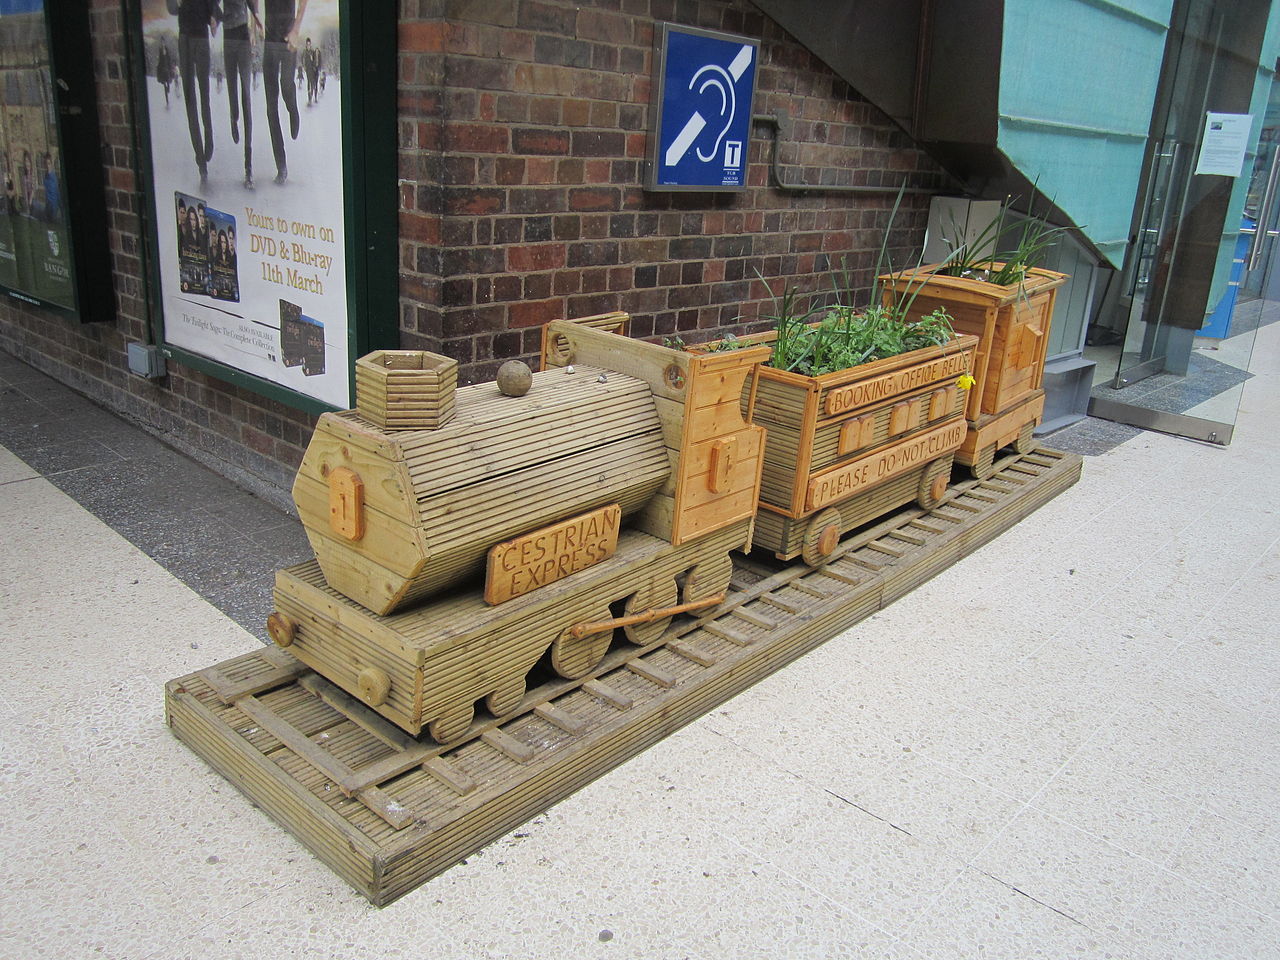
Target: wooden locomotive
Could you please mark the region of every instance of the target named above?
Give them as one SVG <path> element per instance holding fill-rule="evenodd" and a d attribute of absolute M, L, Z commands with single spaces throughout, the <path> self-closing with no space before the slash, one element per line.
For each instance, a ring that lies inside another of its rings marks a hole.
<path fill-rule="evenodd" d="M 440 743 L 457 742 L 471 728 L 477 702 L 498 718 L 516 712 L 525 698 L 527 674 L 545 657 L 556 673 L 573 680 L 591 675 L 618 634 L 640 649 L 658 642 L 675 614 L 720 603 L 732 573 L 729 551 L 749 549 L 761 480 L 763 429 L 745 422 L 738 402 L 748 377 L 768 348 L 700 356 L 626 338 L 612 331 L 624 318 L 608 316 L 583 322 L 554 321 L 544 333 L 544 367 L 523 396 L 505 396 L 494 382 L 456 389 L 456 367 L 445 358 L 419 352 L 382 351 L 359 361 L 356 410 L 322 415 L 295 482 L 294 497 L 317 561 L 278 573 L 269 633 L 297 658 L 415 736 L 424 728 Z"/>

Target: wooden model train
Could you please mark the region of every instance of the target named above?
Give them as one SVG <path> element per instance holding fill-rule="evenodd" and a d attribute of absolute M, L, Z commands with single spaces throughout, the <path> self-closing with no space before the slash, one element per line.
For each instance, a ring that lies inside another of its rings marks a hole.
<path fill-rule="evenodd" d="M 754 408 L 755 370 L 771 351 L 766 346 L 699 354 L 634 340 L 615 332 L 625 314 L 576 322 L 553 321 L 544 332 L 543 366 L 524 393 L 489 383 L 456 389 L 456 364 L 436 355 L 405 351 L 379 351 L 357 363 L 357 410 L 322 415 L 299 472 L 293 494 L 317 561 L 278 574 L 269 634 L 298 659 L 416 737 L 424 729 L 440 744 L 455 743 L 468 735 L 478 703 L 497 718 L 516 713 L 525 702 L 529 674 L 541 660 L 565 679 L 589 678 L 619 636 L 639 650 L 660 642 L 674 615 L 719 605 L 732 575 L 731 552 L 751 549 L 765 466 L 765 430 L 743 416 Z M 953 445 L 933 454 L 900 485 L 929 505 L 937 501 L 943 460 L 949 473 Z M 937 385 L 920 384 L 925 411 L 910 422 L 923 435 L 960 408 L 954 396 L 932 397 Z M 884 424 L 864 426 L 867 442 L 885 443 L 889 410 Z M 822 529 L 827 555 L 839 535 Z"/>

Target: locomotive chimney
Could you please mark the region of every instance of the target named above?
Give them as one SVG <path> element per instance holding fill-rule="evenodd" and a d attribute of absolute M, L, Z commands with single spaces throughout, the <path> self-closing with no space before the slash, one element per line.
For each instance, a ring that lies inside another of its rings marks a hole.
<path fill-rule="evenodd" d="M 436 429 L 454 417 L 457 379 L 457 361 L 435 353 L 406 350 L 379 350 L 356 361 L 356 408 L 362 417 L 386 431 Z"/>

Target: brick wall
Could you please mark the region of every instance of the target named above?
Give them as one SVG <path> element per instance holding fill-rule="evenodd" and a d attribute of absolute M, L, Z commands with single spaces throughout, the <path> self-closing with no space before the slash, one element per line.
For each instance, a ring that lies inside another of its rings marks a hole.
<path fill-rule="evenodd" d="M 410 103 L 424 112 L 403 124 L 402 175 L 421 184 L 405 192 L 402 225 L 410 220 L 433 240 L 421 243 L 401 228 L 406 281 L 431 286 L 431 308 L 417 310 L 415 331 L 460 362 L 465 381 L 488 380 L 503 359 L 537 353 L 540 325 L 549 319 L 623 309 L 633 314 L 632 335 L 703 340 L 753 318 L 789 283 L 806 292 L 830 286 L 830 268 L 845 259 L 863 288 L 869 281 L 894 195 L 785 194 L 768 186 L 768 164 L 774 145 L 769 127 L 757 124 L 750 149 L 749 190 L 734 194 L 645 192 L 641 187 L 647 137 L 654 22 L 664 20 L 762 37 L 756 112 L 789 118 L 782 156 L 789 181 L 811 185 L 913 183 L 942 190 L 944 174 L 895 126 L 751 4 L 740 0 L 606 0 L 585 4 L 550 0 L 476 0 L 446 4 L 447 23 L 409 22 L 421 4 L 406 4 L 401 32 L 402 70 L 402 116 Z M 918 195 L 906 198 L 895 223 L 891 252 L 899 264 L 918 248 L 928 199 Z"/>
<path fill-rule="evenodd" d="M 767 186 L 772 134 L 759 125 L 750 147 L 749 190 L 734 194 L 667 194 L 642 191 L 653 23 L 666 20 L 762 37 L 756 112 L 791 117 L 783 158 L 789 180 L 811 184 L 899 182 L 904 174 L 925 186 L 945 187 L 945 176 L 907 137 L 750 4 L 739 0 L 603 0 L 581 4 L 551 0 L 399 0 L 400 345 L 437 350 L 460 359 L 465 381 L 488 379 L 503 358 L 536 355 L 542 321 L 624 308 L 633 314 L 633 334 L 696 341 L 755 317 L 769 294 L 757 270 L 777 293 L 787 283 L 809 292 L 828 284 L 830 266 L 845 257 L 861 285 L 868 283 L 893 195 L 784 194 Z M 147 339 L 123 21 L 118 0 L 92 0 L 93 35 L 118 319 L 114 325 L 83 325 L 8 300 L 0 304 L 0 345 L 252 488 L 282 503 L 314 418 L 172 362 L 167 379 L 151 383 L 127 374 L 126 343 Z M 891 247 L 899 263 L 919 244 L 926 203 L 919 195 L 905 200 L 895 225 Z"/>

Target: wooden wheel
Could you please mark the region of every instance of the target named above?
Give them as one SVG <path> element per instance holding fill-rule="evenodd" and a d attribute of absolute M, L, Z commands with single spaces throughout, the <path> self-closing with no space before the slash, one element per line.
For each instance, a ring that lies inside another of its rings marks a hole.
<path fill-rule="evenodd" d="M 685 574 L 682 583 L 683 602 L 691 603 L 727 592 L 733 571 L 733 563 L 727 553 L 705 558 Z"/>
<path fill-rule="evenodd" d="M 502 717 L 516 709 L 524 697 L 526 690 L 525 676 L 521 675 L 505 681 L 485 697 L 485 707 L 494 717 Z"/>
<path fill-rule="evenodd" d="M 841 539 L 843 519 L 838 509 L 827 508 L 820 511 L 811 518 L 805 530 L 802 542 L 802 559 L 811 566 L 820 566 L 828 561 Z"/>
<path fill-rule="evenodd" d="M 984 447 L 978 451 L 976 458 L 969 468 L 970 472 L 975 479 L 982 480 L 987 479 L 995 473 L 994 462 L 996 450 L 994 443 Z"/>
<path fill-rule="evenodd" d="M 1036 449 L 1037 445 L 1033 437 L 1033 433 L 1035 425 L 1035 421 L 1030 421 L 1023 425 L 1019 432 L 1018 436 L 1013 445 L 1014 450 L 1019 454 L 1027 454 Z"/>
<path fill-rule="evenodd" d="M 391 686 L 391 681 L 385 671 L 375 667 L 368 667 L 361 670 L 357 677 L 357 681 L 361 698 L 368 704 L 375 707 L 379 706 L 386 702 Z"/>
<path fill-rule="evenodd" d="M 544 347 L 544 353 L 542 366 L 544 370 L 553 367 L 563 367 L 569 363 L 572 355 L 572 348 L 567 338 L 558 333 L 548 335 Z"/>
<path fill-rule="evenodd" d="M 658 582 L 649 584 L 627 598 L 622 615 L 628 616 L 645 612 L 649 610 L 676 606 L 678 601 L 678 589 L 674 579 L 665 579 Z M 672 616 L 648 623 L 623 626 L 624 635 L 628 641 L 638 646 L 646 646 L 655 642 L 660 638 L 672 622 Z"/>
<path fill-rule="evenodd" d="M 266 624 L 268 634 L 276 644 L 283 648 L 291 645 L 296 637 L 296 623 L 292 618 L 278 611 L 274 611 L 267 617 Z"/>
<path fill-rule="evenodd" d="M 468 732 L 474 717 L 474 704 L 468 704 L 452 706 L 446 709 L 445 713 L 429 723 L 427 728 L 430 735 L 438 744 L 447 745 L 460 739 Z"/>
<path fill-rule="evenodd" d="M 921 479 L 916 499 L 917 504 L 923 509 L 929 510 L 935 507 L 941 502 L 947 491 L 950 477 L 950 458 L 945 458 L 941 461 L 936 461 L 928 467 Z"/>
<path fill-rule="evenodd" d="M 561 676 L 571 680 L 584 676 L 599 664 L 608 650 L 613 636 L 613 630 L 609 629 L 579 638 L 572 636 L 571 625 L 563 630 L 551 645 L 551 661 L 553 669 Z M 612 616 L 607 606 L 595 611 L 595 616 L 583 618 L 583 622 L 601 622 L 610 620 Z"/>

